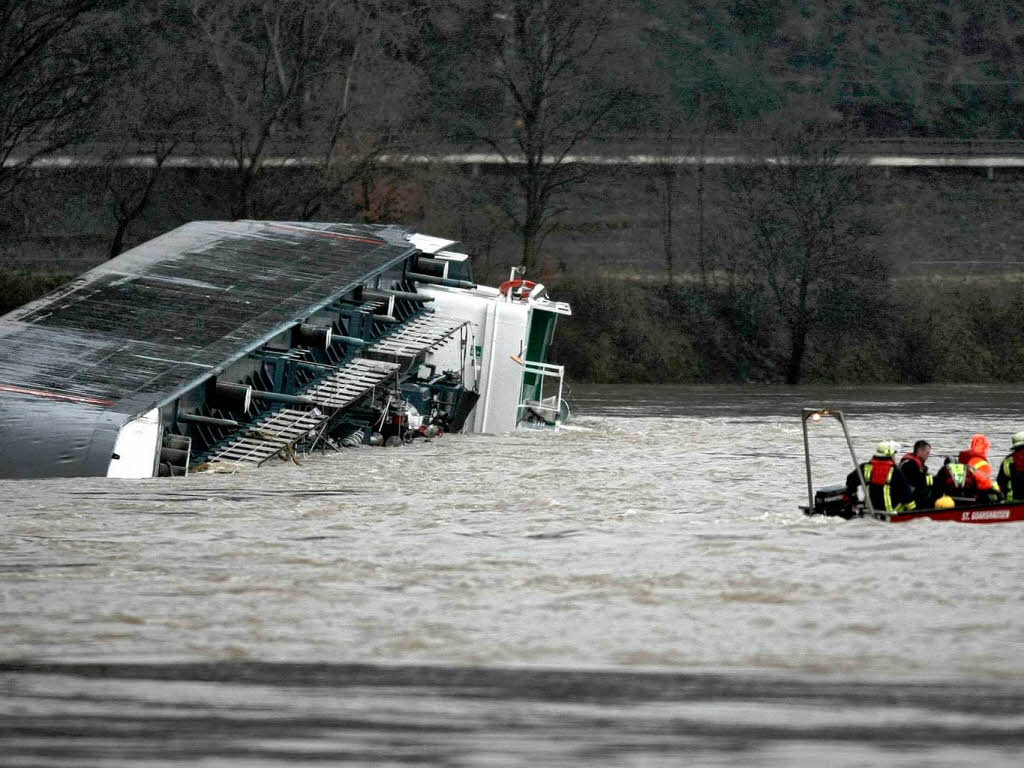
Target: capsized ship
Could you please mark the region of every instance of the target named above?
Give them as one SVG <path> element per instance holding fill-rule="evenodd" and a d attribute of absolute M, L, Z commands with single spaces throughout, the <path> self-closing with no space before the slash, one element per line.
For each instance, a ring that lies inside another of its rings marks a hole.
<path fill-rule="evenodd" d="M 542 286 L 519 279 L 492 288 L 474 283 L 470 258 L 454 241 L 422 235 L 395 225 L 239 221 L 193 222 L 139 246 L 0 319 L 0 478 L 95 476 L 130 478 L 182 475 L 200 466 L 262 463 L 300 448 L 401 442 L 446 431 L 503 432 L 524 425 L 555 426 L 568 415 L 563 398 L 563 369 L 546 360 L 558 315 L 570 315 L 569 305 L 551 300 Z"/>

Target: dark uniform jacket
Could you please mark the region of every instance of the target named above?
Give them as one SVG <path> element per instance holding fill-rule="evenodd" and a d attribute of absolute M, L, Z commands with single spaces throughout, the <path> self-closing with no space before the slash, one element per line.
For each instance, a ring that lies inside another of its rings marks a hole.
<path fill-rule="evenodd" d="M 913 489 L 908 483 L 902 471 L 892 458 L 875 457 L 860 466 L 869 490 L 871 503 L 874 510 L 890 512 L 915 508 Z M 860 484 L 856 470 L 848 475 L 846 482 L 847 491 L 854 497 Z"/>
<path fill-rule="evenodd" d="M 1024 447 L 1016 449 L 1004 459 L 1000 466 L 997 481 L 1000 488 L 1006 495 L 1007 501 L 1024 501 Z"/>
<path fill-rule="evenodd" d="M 912 453 L 908 453 L 901 460 L 900 467 L 906 480 L 913 488 L 916 507 L 920 509 L 933 507 L 934 496 L 933 491 L 933 477 L 929 474 L 927 465 L 917 456 Z"/>

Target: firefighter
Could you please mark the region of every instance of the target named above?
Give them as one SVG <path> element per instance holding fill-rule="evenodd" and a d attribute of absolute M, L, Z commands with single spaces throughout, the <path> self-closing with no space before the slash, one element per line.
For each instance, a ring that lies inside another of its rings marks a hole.
<path fill-rule="evenodd" d="M 879 443 L 871 460 L 860 465 L 861 472 L 868 489 L 871 505 L 874 510 L 890 512 L 915 509 L 914 492 L 894 458 L 899 451 L 899 445 L 891 441 L 884 441 Z M 855 498 L 860 482 L 857 471 L 855 470 L 847 476 L 846 487 L 851 497 Z"/>
<path fill-rule="evenodd" d="M 933 499 L 933 477 L 929 472 L 926 462 L 931 452 L 931 445 L 926 440 L 917 440 L 914 445 L 912 452 L 905 454 L 902 458 L 899 465 L 907 481 L 913 488 L 916 507 L 920 509 L 931 507 Z"/>
<path fill-rule="evenodd" d="M 1007 501 L 1024 501 L 1024 430 L 1012 435 L 1011 439 L 1012 451 L 1001 463 L 997 479 L 998 486 L 1005 494 Z"/>
<path fill-rule="evenodd" d="M 987 458 L 992 443 L 984 434 L 974 434 L 968 449 L 960 452 L 956 461 L 947 461 L 936 477 L 935 483 L 940 491 L 962 501 L 975 502 L 994 502 L 1001 499 L 1000 487 L 992 476 L 992 468 Z"/>

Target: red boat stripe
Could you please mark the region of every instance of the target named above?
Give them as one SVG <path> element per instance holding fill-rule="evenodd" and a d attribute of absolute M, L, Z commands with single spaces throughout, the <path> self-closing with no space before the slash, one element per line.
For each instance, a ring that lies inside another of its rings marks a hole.
<path fill-rule="evenodd" d="M 23 394 L 71 402 L 77 402 L 107 407 L 115 405 L 115 401 L 104 399 L 72 395 L 43 390 L 32 389 L 6 385 L 0 385 L 0 391 L 5 391 L 19 394 Z"/>
<path fill-rule="evenodd" d="M 1024 504 L 1015 503 L 969 508 L 956 508 L 945 510 L 932 510 L 928 511 L 900 513 L 893 515 L 889 518 L 891 522 L 900 523 L 923 518 L 928 518 L 938 521 L 947 521 L 976 524 L 987 524 L 1024 521 Z"/>

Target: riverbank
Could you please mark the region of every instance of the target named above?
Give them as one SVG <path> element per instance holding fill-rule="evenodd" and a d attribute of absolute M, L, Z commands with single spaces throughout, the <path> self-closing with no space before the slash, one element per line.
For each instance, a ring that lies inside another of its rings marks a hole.
<path fill-rule="evenodd" d="M 38 271 L 22 268 L 8 269 L 0 269 L 0 316 L 40 296 L 69 281 L 75 277 L 74 273 L 63 271 Z"/>
<path fill-rule="evenodd" d="M 560 319 L 550 359 L 566 366 L 568 378 L 576 382 L 658 384 L 777 383 L 785 381 L 789 338 L 773 307 L 752 294 L 738 294 L 726 288 L 705 287 L 691 274 L 668 286 L 653 279 L 626 279 L 566 273 L 551 276 L 550 294 L 573 305 L 573 317 Z M 853 315 L 854 321 L 840 328 L 824 322 L 810 334 L 803 379 L 806 383 L 849 384 L 1009 383 L 1024 380 L 1024 273 L 983 276 L 939 277 L 900 277 L 881 287 L 872 305 Z M 0 315 L 7 312 L 75 277 L 70 273 L 23 270 L 0 272 Z"/>
<path fill-rule="evenodd" d="M 600 383 L 779 383 L 785 381 L 790 337 L 775 308 L 758 294 L 737 292 L 723 286 L 703 288 L 696 282 L 649 286 L 634 280 L 568 276 L 552 284 L 552 294 L 572 304 L 575 315 L 559 324 L 551 356 L 565 365 L 572 380 Z M 846 323 L 819 322 L 809 335 L 802 380 L 807 383 L 844 384 L 1012 383 L 1024 378 L 1024 274 L 980 276 L 902 277 L 880 285 L 871 303 L 845 315 Z"/>

